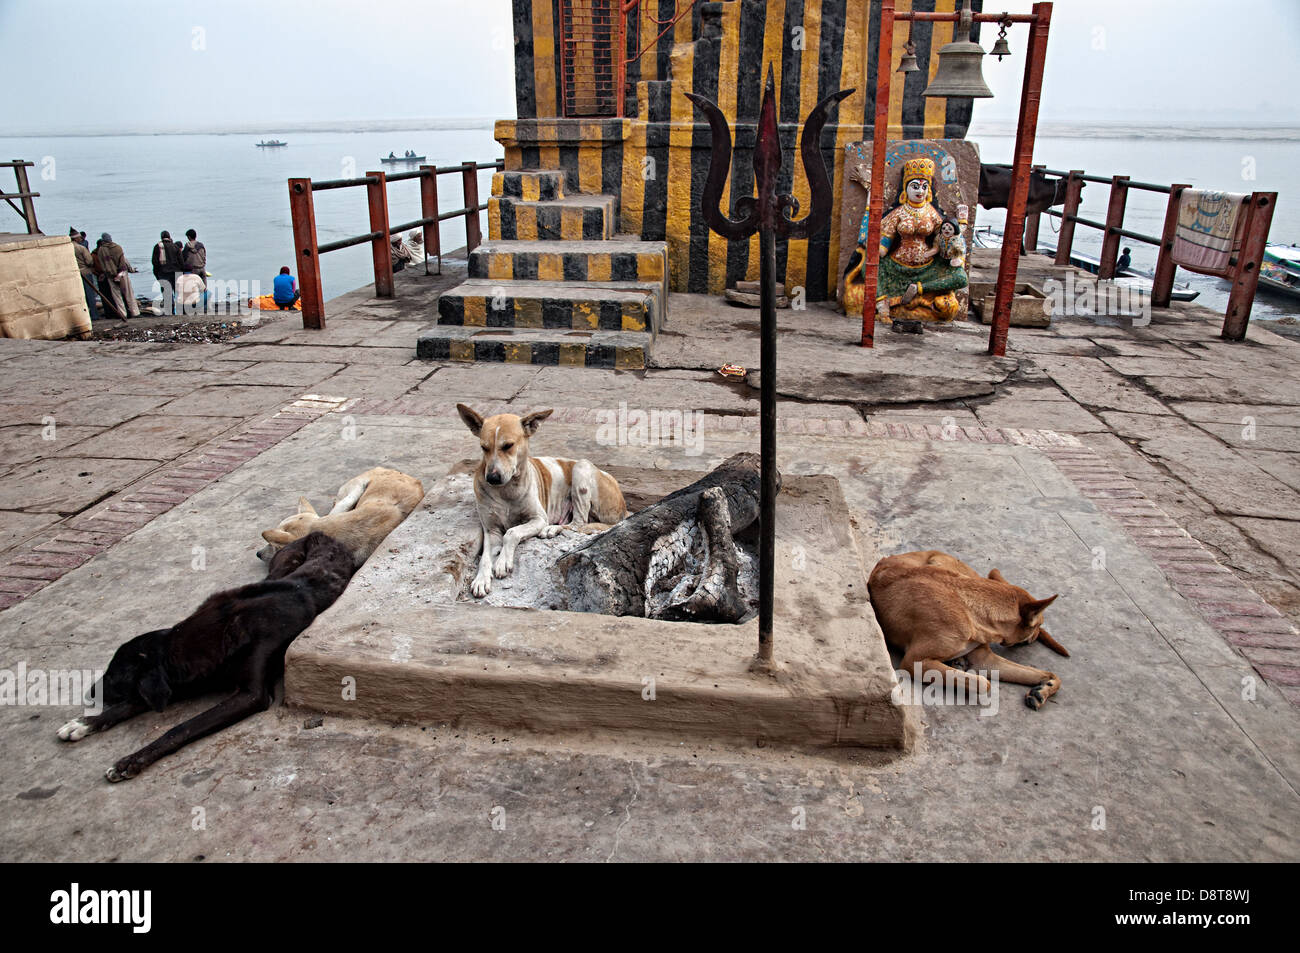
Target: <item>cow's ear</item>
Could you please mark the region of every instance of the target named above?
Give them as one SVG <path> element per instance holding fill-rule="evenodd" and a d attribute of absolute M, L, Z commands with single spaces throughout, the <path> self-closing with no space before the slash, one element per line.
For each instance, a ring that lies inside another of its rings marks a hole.
<path fill-rule="evenodd" d="M 995 568 L 989 571 L 988 578 L 991 580 L 1001 582 L 1006 582 L 1006 581 L 998 569 Z"/>

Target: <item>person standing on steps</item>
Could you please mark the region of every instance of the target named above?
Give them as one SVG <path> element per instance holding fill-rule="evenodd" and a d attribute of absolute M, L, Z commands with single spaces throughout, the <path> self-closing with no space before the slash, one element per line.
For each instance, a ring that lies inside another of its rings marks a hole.
<path fill-rule="evenodd" d="M 197 275 L 206 289 L 206 247 L 197 240 L 197 232 L 192 228 L 186 231 L 187 242 L 184 247 L 182 258 L 183 269 L 185 273 Z"/>
<path fill-rule="evenodd" d="M 178 251 L 178 245 L 172 240 L 168 230 L 161 231 L 160 239 L 153 250 L 152 267 L 154 277 L 161 287 L 162 291 L 164 313 L 175 314 L 177 301 L 177 283 L 178 273 L 182 271 L 181 257 Z"/>

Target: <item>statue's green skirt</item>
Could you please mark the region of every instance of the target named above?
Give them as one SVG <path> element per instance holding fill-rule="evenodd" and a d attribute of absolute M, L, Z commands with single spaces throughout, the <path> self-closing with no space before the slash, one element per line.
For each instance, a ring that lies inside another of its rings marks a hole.
<path fill-rule="evenodd" d="M 898 262 L 892 257 L 884 257 L 879 264 L 877 298 L 894 297 L 902 295 L 911 283 L 920 283 L 922 294 L 941 293 L 968 287 L 968 279 L 964 268 L 954 267 L 942 260 L 933 260 L 919 267 L 909 267 Z"/>

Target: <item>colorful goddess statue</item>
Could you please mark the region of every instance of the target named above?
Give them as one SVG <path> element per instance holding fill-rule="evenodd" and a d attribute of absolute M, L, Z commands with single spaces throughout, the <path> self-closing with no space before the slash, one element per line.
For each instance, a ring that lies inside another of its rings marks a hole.
<path fill-rule="evenodd" d="M 965 269 L 965 251 L 959 224 L 942 214 L 935 201 L 933 191 L 935 162 L 929 157 L 915 157 L 904 162 L 898 203 L 882 218 L 876 309 L 878 319 L 888 324 L 892 312 L 900 317 L 947 322 L 953 320 L 961 310 L 956 292 L 968 286 L 968 278 Z M 864 215 L 858 237 L 859 249 L 864 251 L 868 233 L 868 218 Z"/>

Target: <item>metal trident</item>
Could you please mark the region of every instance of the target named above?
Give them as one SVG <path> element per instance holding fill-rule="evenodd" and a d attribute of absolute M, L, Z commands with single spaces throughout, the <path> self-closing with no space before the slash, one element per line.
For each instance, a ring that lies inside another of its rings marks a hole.
<path fill-rule="evenodd" d="M 761 104 L 753 160 L 757 195 L 745 195 L 735 200 L 734 209 L 742 218 L 733 220 L 721 211 L 720 202 L 731 164 L 731 136 L 727 121 L 715 103 L 693 93 L 684 94 L 707 115 L 711 130 L 712 152 L 702 199 L 702 212 L 710 228 L 728 240 L 746 240 L 757 231 L 760 237 L 761 319 L 761 450 L 759 664 L 772 664 L 773 602 L 775 554 L 775 514 L 779 477 L 776 465 L 775 412 L 776 380 L 775 237 L 807 238 L 829 220 L 833 199 L 831 183 L 820 154 L 820 136 L 831 108 L 856 90 L 841 90 L 820 101 L 809 114 L 801 134 L 800 151 L 812 198 L 812 208 L 804 219 L 796 221 L 800 203 L 793 195 L 776 193 L 782 158 L 777 123 L 773 70 L 770 63 Z"/>

